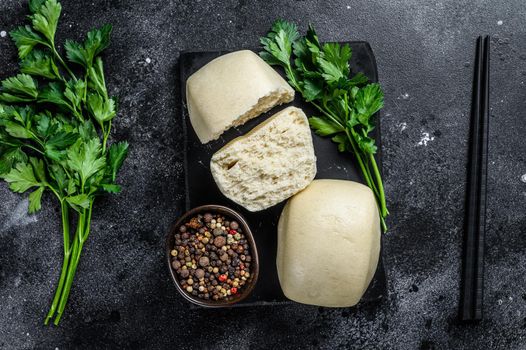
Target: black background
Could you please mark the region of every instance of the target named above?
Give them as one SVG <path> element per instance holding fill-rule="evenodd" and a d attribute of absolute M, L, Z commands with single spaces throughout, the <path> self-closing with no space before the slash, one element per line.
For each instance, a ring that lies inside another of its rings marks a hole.
<path fill-rule="evenodd" d="M 93 26 L 114 23 L 113 43 L 105 55 L 110 91 L 119 97 L 120 113 L 112 136 L 114 140 L 128 139 L 132 150 L 120 176 L 125 192 L 99 201 L 94 212 L 92 234 L 85 248 L 67 311 L 60 328 L 47 328 L 42 325 L 59 272 L 62 244 L 58 207 L 51 197 L 46 197 L 43 211 L 34 217 L 25 214 L 27 203 L 1 183 L 0 189 L 0 347 L 8 349 L 123 348 L 342 348 L 419 349 L 478 348 L 523 349 L 526 325 L 526 216 L 526 185 L 520 178 L 526 171 L 525 121 L 526 35 L 524 28 L 526 8 L 522 0 L 499 2 L 440 0 L 424 4 L 419 0 L 369 1 L 167 1 L 109 0 L 65 1 L 58 39 L 76 38 Z M 165 232 L 184 206 L 178 57 L 181 50 L 202 50 L 253 47 L 278 16 L 297 21 L 303 29 L 310 21 L 317 27 L 321 41 L 369 40 L 377 58 L 380 79 L 387 97 L 382 116 L 383 168 L 390 212 L 390 231 L 384 240 L 384 253 L 389 281 L 389 298 L 379 305 L 363 306 L 353 310 L 327 309 L 298 305 L 228 310 L 190 310 L 172 285 L 164 263 L 163 244 Z M 481 325 L 461 326 L 455 320 L 457 310 L 469 111 L 475 39 L 479 34 L 492 34 L 491 104 L 485 318 Z M 27 11 L 24 0 L 3 0 L 0 4 L 0 33 L 23 23 Z M 16 72 L 16 50 L 8 38 L 0 36 L 0 79 Z"/>

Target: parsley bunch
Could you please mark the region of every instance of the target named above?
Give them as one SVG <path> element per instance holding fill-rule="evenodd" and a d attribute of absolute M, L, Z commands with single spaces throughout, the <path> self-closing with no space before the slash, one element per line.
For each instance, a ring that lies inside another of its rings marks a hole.
<path fill-rule="evenodd" d="M 29 212 L 33 213 L 41 209 L 41 198 L 45 192 L 50 192 L 58 199 L 61 208 L 64 248 L 64 259 L 57 289 L 45 321 L 46 325 L 54 317 L 54 324 L 58 325 L 65 308 L 83 247 L 89 235 L 92 210 L 96 197 L 106 192 L 117 193 L 122 189 L 115 183 L 117 174 L 127 156 L 128 148 L 127 142 L 108 144 L 113 119 L 117 112 L 116 100 L 109 96 L 106 86 L 102 59 L 99 55 L 109 44 L 112 27 L 107 25 L 89 32 L 83 43 L 67 40 L 64 45 L 68 63 L 62 57 L 55 46 L 55 35 L 62 8 L 58 0 L 29 0 L 31 25 L 21 26 L 10 33 L 18 49 L 21 73 L 2 82 L 0 92 L 0 177 L 7 181 L 12 192 L 23 193 L 29 191 Z M 70 214 L 75 214 L 77 220 L 75 232 L 70 233 Z"/>
<path fill-rule="evenodd" d="M 374 139 L 369 136 L 374 127 L 373 115 L 383 107 L 383 93 L 378 83 L 369 83 L 368 78 L 361 73 L 351 76 L 349 64 L 352 54 L 349 44 L 327 43 L 321 45 L 314 28 L 310 25 L 305 36 L 301 37 L 295 24 L 282 20 L 276 20 L 268 34 L 260 39 L 264 50 L 259 54 L 267 63 L 283 67 L 289 82 L 293 88 L 301 94 L 305 100 L 317 108 L 321 115 L 308 118 L 311 127 L 319 136 L 329 136 L 337 145 L 340 152 L 348 151 L 353 153 L 357 160 L 364 179 L 375 195 L 378 204 L 383 231 L 387 230 L 385 219 L 388 213 L 382 179 L 374 155 L 377 150 Z"/>

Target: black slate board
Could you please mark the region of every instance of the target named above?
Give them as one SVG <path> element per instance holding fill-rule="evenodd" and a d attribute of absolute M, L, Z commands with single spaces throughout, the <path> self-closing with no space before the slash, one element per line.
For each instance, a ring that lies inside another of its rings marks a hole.
<path fill-rule="evenodd" d="M 209 51 L 205 52 L 182 52 L 180 58 L 180 79 L 182 95 L 185 143 L 186 210 L 205 204 L 221 204 L 235 209 L 245 217 L 252 229 L 259 252 L 260 268 L 259 280 L 251 296 L 238 305 L 256 305 L 289 302 L 282 292 L 278 281 L 276 265 L 277 234 L 276 227 L 284 202 L 261 212 L 251 213 L 222 195 L 216 185 L 210 172 L 209 165 L 211 156 L 230 140 L 247 132 L 264 120 L 290 104 L 277 107 L 237 128 L 228 130 L 219 139 L 203 145 L 198 139 L 190 123 L 186 106 L 186 81 L 189 76 L 213 59 L 231 51 Z M 343 179 L 363 182 L 352 155 L 337 152 L 336 145 L 327 138 L 323 138 L 313 134 L 314 147 L 317 158 L 317 179 Z M 366 42 L 349 42 L 353 52 L 351 64 L 352 73 L 362 72 L 373 82 L 378 81 L 376 62 L 370 45 Z M 387 285 L 382 259 L 381 258 L 373 280 L 361 302 L 377 301 L 386 295 Z M 292 104 L 303 109 L 308 116 L 319 114 L 297 94 Z M 377 127 L 373 133 L 380 151 L 379 114 L 376 118 Z M 379 151 L 377 157 L 381 169 L 381 156 Z"/>

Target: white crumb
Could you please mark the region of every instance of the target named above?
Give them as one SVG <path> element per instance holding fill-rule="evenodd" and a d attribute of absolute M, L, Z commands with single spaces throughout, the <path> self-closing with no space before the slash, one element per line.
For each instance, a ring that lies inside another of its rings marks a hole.
<path fill-rule="evenodd" d="M 521 181 L 524 183 L 526 183 L 526 174 L 523 174 L 521 177 Z"/>
<path fill-rule="evenodd" d="M 429 136 L 431 135 L 427 132 L 423 132 L 422 134 L 422 138 L 421 139 L 418 143 L 418 145 L 420 145 L 427 146 L 428 142 L 432 141 L 436 138 L 433 136 Z"/>
<path fill-rule="evenodd" d="M 0 37 L 2 37 L 2 38 L 7 36 L 7 32 L 5 31 L 0 31 Z"/>
<path fill-rule="evenodd" d="M 401 95 L 402 99 L 407 100 L 410 96 L 407 92 Z"/>
<path fill-rule="evenodd" d="M 151 63 L 151 58 L 147 57 L 145 60 L 146 63 L 149 64 Z"/>
<path fill-rule="evenodd" d="M 347 5 L 346 7 L 347 9 L 351 9 L 351 6 Z"/>
<path fill-rule="evenodd" d="M 401 122 L 400 124 L 399 122 L 400 131 L 403 131 L 407 129 L 407 123 L 405 122 Z"/>
<path fill-rule="evenodd" d="M 497 23 L 498 26 L 500 26 L 504 23 L 503 22 L 502 20 L 498 20 Z"/>

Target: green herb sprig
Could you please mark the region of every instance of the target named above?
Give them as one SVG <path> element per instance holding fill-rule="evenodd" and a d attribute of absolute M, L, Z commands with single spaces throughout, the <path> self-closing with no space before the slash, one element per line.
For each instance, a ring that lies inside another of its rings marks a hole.
<path fill-rule="evenodd" d="M 12 192 L 23 193 L 29 191 L 29 212 L 33 213 L 41 209 L 41 198 L 45 192 L 50 192 L 58 199 L 61 208 L 64 248 L 64 257 L 58 285 L 49 311 L 45 319 L 47 325 L 52 318 L 57 326 L 64 312 L 83 247 L 89 235 L 93 205 L 96 197 L 104 193 L 118 193 L 122 188 L 114 181 L 128 153 L 128 142 L 108 143 L 113 120 L 117 113 L 116 100 L 108 95 L 105 79 L 102 59 L 99 55 L 109 44 L 112 27 L 108 25 L 89 31 L 83 43 L 67 40 L 64 46 L 68 63 L 58 51 L 55 42 L 55 36 L 62 8 L 58 0 L 29 0 L 31 25 L 21 26 L 10 33 L 18 49 L 21 73 L 2 82 L 0 92 L 0 177 L 7 181 Z M 74 234 L 70 231 L 71 213 L 76 214 L 77 222 Z"/>
<path fill-rule="evenodd" d="M 374 128 L 373 115 L 383 107 L 383 93 L 379 84 L 370 82 L 364 74 L 359 73 L 351 77 L 349 62 L 352 56 L 352 50 L 348 44 L 329 43 L 321 44 L 313 27 L 310 25 L 305 36 L 300 36 L 296 25 L 283 20 L 277 20 L 267 35 L 260 40 L 264 50 L 259 54 L 266 62 L 283 68 L 290 84 L 307 101 L 317 108 L 321 115 L 308 118 L 311 127 L 319 136 L 329 136 L 337 145 L 340 152 L 348 151 L 353 153 L 358 163 L 365 181 L 375 195 L 378 204 L 383 232 L 387 231 L 385 220 L 388 214 L 382 179 L 374 156 L 377 150 L 374 139 L 369 135 Z"/>

